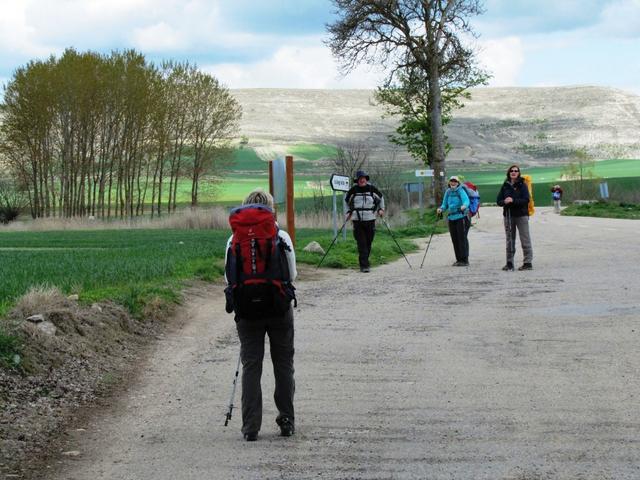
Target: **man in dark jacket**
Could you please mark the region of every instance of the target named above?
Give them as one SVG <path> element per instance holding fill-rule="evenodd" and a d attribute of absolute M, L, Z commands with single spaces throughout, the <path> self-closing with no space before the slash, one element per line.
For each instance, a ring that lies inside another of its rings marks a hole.
<path fill-rule="evenodd" d="M 533 251 L 529 229 L 529 213 L 528 208 L 530 196 L 528 188 L 521 175 L 519 165 L 511 165 L 507 171 L 506 178 L 497 196 L 497 204 L 503 207 L 504 224 L 506 236 L 506 264 L 502 270 L 509 271 L 514 270 L 514 259 L 516 247 L 516 229 L 519 233 L 520 241 L 524 257 L 523 263 L 519 270 L 532 270 Z"/>
<path fill-rule="evenodd" d="M 369 176 L 363 171 L 357 171 L 354 179 L 355 185 L 349 190 L 345 196 L 345 201 L 348 212 L 345 220 L 352 219 L 353 227 L 353 234 L 358 246 L 360 271 L 365 273 L 370 271 L 369 258 L 372 244 L 375 234 L 375 220 L 377 215 L 383 216 L 385 205 L 382 193 L 375 187 L 369 183 Z"/>

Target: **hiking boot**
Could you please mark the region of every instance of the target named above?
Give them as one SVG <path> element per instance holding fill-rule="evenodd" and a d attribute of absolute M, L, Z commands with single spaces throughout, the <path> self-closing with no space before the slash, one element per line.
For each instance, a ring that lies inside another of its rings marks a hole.
<path fill-rule="evenodd" d="M 456 263 L 458 263 L 457 267 L 458 266 L 469 266 L 469 262 L 467 261 L 461 261 Z"/>
<path fill-rule="evenodd" d="M 517 269 L 520 271 L 527 270 L 532 270 L 533 268 L 531 263 L 523 263 L 523 265 Z"/>
<path fill-rule="evenodd" d="M 504 271 L 513 271 L 514 269 L 514 267 L 512 263 L 508 263 L 501 269 Z"/>
<path fill-rule="evenodd" d="M 256 441 L 258 437 L 258 433 L 256 432 L 250 432 L 244 434 L 244 440 L 249 442 Z"/>
<path fill-rule="evenodd" d="M 460 262 L 459 261 L 455 261 L 457 262 L 454 262 L 451 266 L 455 267 L 460 266 Z"/>
<path fill-rule="evenodd" d="M 368 273 L 370 272 L 370 268 L 368 267 L 361 267 L 360 270 L 362 273 Z"/>
<path fill-rule="evenodd" d="M 295 432 L 295 427 L 291 420 L 287 417 L 283 417 L 277 421 L 281 432 L 281 436 L 286 437 L 292 436 Z"/>

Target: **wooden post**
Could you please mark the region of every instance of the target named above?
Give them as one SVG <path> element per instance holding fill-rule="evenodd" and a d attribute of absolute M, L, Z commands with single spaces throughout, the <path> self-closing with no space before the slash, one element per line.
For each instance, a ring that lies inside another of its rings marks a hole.
<path fill-rule="evenodd" d="M 286 186 L 287 198 L 286 202 L 287 206 L 287 230 L 294 246 L 295 246 L 295 231 L 294 208 L 294 186 L 293 177 L 294 179 L 293 170 L 293 156 L 289 155 L 285 156 L 286 166 Z"/>

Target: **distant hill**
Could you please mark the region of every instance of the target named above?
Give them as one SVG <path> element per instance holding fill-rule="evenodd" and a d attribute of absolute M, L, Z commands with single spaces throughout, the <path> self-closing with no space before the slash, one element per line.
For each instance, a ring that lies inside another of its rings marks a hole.
<path fill-rule="evenodd" d="M 515 161 L 530 165 L 566 162 L 577 148 L 584 148 L 597 159 L 620 158 L 640 158 L 640 96 L 611 88 L 581 86 L 545 88 L 482 88 L 472 90 L 472 99 L 457 113 L 445 132 L 453 148 L 448 157 L 452 162 L 482 164 Z M 396 119 L 382 117 L 383 109 L 374 103 L 372 90 L 240 89 L 231 92 L 243 106 L 242 134 L 249 137 L 249 145 L 303 142 L 337 144 L 366 139 L 379 158 L 388 155 L 393 148 L 386 139 L 395 128 Z M 411 161 L 406 153 L 401 151 L 401 159 Z"/>

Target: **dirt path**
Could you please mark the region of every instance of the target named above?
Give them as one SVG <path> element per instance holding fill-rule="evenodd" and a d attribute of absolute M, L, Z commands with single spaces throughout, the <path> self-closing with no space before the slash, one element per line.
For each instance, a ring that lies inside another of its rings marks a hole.
<path fill-rule="evenodd" d="M 233 321 L 224 311 L 219 288 L 214 298 L 195 295 L 183 310 L 184 328 L 160 340 L 139 382 L 82 431 L 71 431 L 68 449 L 81 452 L 75 457 L 61 456 L 57 474 L 43 477 L 61 479 L 397 479 L 640 479 L 640 348 L 640 294 L 640 223 L 631 221 L 560 217 L 542 208 L 532 221 L 535 271 L 503 273 L 503 237 L 498 209 L 483 208 L 480 223 L 470 232 L 471 267 L 451 269 L 452 249 L 448 236 L 435 237 L 424 269 L 418 269 L 423 252 L 410 255 L 413 271 L 402 260 L 373 270 L 368 276 L 354 271 L 303 272 L 296 321 L 297 434 L 288 440 L 277 435 L 270 364 L 266 362 L 264 378 L 265 416 L 259 442 L 245 443 L 240 435 L 240 417 L 235 415 L 227 429 L 222 426 L 238 350 Z"/>

